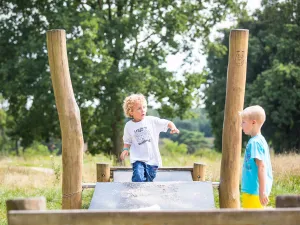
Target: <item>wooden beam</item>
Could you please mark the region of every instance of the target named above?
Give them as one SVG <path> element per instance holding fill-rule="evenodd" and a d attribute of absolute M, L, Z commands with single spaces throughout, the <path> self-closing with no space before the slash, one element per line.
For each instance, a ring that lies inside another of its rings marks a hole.
<path fill-rule="evenodd" d="M 300 195 L 281 195 L 276 197 L 276 208 L 285 208 L 300 207 Z"/>
<path fill-rule="evenodd" d="M 160 167 L 162 168 L 158 168 L 158 170 L 167 171 L 193 171 L 193 167 Z M 113 171 L 119 170 L 122 171 L 128 171 L 132 170 L 132 167 L 111 167 L 110 170 Z"/>
<path fill-rule="evenodd" d="M 83 189 L 94 188 L 96 187 L 96 183 L 82 183 L 82 187 Z M 212 182 L 212 186 L 215 188 L 219 188 L 219 182 Z"/>
<path fill-rule="evenodd" d="M 300 225 L 300 209 L 295 208 L 293 209 L 285 209 L 247 210 L 241 210 L 227 209 L 203 211 L 157 211 L 147 212 L 113 211 L 83 210 L 65 210 L 55 211 L 51 210 L 47 211 L 10 211 L 8 214 L 8 225 L 41 225 L 65 225 L 70 224 L 79 225 L 109 225 L 114 224 L 123 225 L 142 224 L 161 225 L 165 224 L 170 225 L 180 225 L 184 224 L 195 225 L 258 225 L 262 224 L 267 225 L 281 225 L 285 224 L 292 225 Z"/>
<path fill-rule="evenodd" d="M 47 32 L 47 44 L 51 76 L 59 119 L 62 138 L 62 163 L 63 167 L 62 182 L 62 209 L 81 209 L 82 176 L 83 150 L 84 145 L 79 108 L 75 100 L 69 70 L 66 43 L 66 35 L 64 30 L 51 30 Z"/>
<path fill-rule="evenodd" d="M 19 198 L 8 200 L 7 199 L 6 204 L 7 212 L 11 210 L 46 210 L 46 201 L 45 197 L 35 197 L 31 198 Z"/>
<path fill-rule="evenodd" d="M 226 96 L 224 118 L 222 146 L 222 155 L 220 175 L 220 208 L 240 208 L 240 195 L 239 191 L 240 171 L 241 145 L 242 132 L 241 129 L 241 120 L 238 112 L 243 110 L 245 89 L 247 60 L 249 30 L 238 29 L 236 30 L 231 30 L 229 44 L 229 56 L 227 76 Z"/>

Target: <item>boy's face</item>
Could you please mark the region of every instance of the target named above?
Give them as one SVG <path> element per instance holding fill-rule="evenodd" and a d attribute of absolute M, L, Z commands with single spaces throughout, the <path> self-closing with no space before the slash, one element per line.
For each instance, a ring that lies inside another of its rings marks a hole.
<path fill-rule="evenodd" d="M 256 121 L 251 120 L 247 118 L 242 118 L 242 122 L 241 126 L 243 131 L 246 135 L 251 135 L 251 134 L 253 130 L 253 126 L 255 122 Z"/>
<path fill-rule="evenodd" d="M 146 115 L 147 111 L 147 107 L 146 103 L 140 102 L 136 102 L 133 107 L 132 110 L 132 116 L 135 122 L 138 122 L 144 119 Z"/>

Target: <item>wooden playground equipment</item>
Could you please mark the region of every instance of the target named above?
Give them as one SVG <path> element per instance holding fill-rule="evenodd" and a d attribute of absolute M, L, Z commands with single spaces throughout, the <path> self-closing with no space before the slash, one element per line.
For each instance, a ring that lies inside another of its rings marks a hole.
<path fill-rule="evenodd" d="M 97 163 L 97 183 L 82 184 L 83 138 L 79 110 L 74 97 L 69 71 L 66 46 L 65 30 L 51 30 L 47 32 L 47 43 L 51 75 L 62 134 L 63 163 L 62 196 L 62 210 L 46 210 L 46 201 L 44 197 L 37 198 L 15 199 L 6 201 L 8 225 L 35 225 L 39 224 L 50 225 L 61 225 L 74 224 L 83 225 L 96 224 L 109 225 L 114 224 L 123 225 L 136 224 L 197 225 L 248 225 L 252 224 L 279 225 L 286 224 L 293 225 L 300 224 L 300 201 L 300 196 L 276 196 L 276 209 L 254 210 L 240 210 L 240 201 L 239 186 L 241 147 L 241 136 L 240 119 L 238 113 L 243 109 L 245 88 L 248 44 L 248 30 L 239 30 L 232 30 L 230 35 L 229 58 L 227 77 L 227 87 L 223 136 L 220 183 L 205 181 L 205 165 L 196 162 L 193 167 L 160 168 L 157 178 L 163 180 L 158 182 L 129 185 L 131 168 L 117 167 L 111 167 L 107 164 Z M 112 191 L 119 197 L 116 201 L 124 201 L 124 184 L 126 188 L 144 190 L 150 187 L 157 191 L 158 195 L 150 197 L 160 197 L 159 202 L 167 207 L 157 210 L 136 211 L 126 206 L 114 205 L 110 208 L 102 204 L 100 208 L 90 208 L 94 210 L 85 210 L 81 209 L 82 188 L 95 188 L 94 196 L 100 204 Z M 193 203 L 200 202 L 207 197 L 213 197 L 211 190 L 213 186 L 219 187 L 220 205 L 221 209 L 215 209 L 205 201 L 198 205 Z M 172 201 L 165 196 L 168 187 L 172 187 L 178 199 L 190 203 L 186 208 L 173 204 L 166 204 Z M 190 192 L 179 191 L 183 187 L 192 188 Z M 204 190 L 208 191 L 210 196 L 203 197 Z M 101 193 L 101 198 L 97 197 L 97 193 Z M 174 183 L 174 178 L 179 180 Z M 115 190 L 110 189 L 120 187 Z"/>

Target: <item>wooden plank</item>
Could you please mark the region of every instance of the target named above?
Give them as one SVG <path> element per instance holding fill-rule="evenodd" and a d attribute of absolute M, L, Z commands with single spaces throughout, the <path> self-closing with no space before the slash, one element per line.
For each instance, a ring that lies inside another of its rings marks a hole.
<path fill-rule="evenodd" d="M 95 188 L 96 184 L 97 183 L 82 183 L 82 189 Z"/>
<path fill-rule="evenodd" d="M 33 197 L 31 198 L 22 198 L 10 199 L 6 201 L 7 211 L 14 210 L 46 210 L 46 201 L 45 197 Z"/>
<path fill-rule="evenodd" d="M 285 208 L 300 207 L 300 195 L 281 195 L 276 197 L 276 208 Z"/>
<path fill-rule="evenodd" d="M 159 171 L 188 171 L 192 172 L 193 171 L 193 167 L 161 167 L 163 168 L 158 168 Z M 111 167 L 110 170 L 110 178 L 114 179 L 113 178 L 113 172 L 116 171 L 132 171 L 132 167 Z"/>
<path fill-rule="evenodd" d="M 162 168 L 158 168 L 158 170 L 163 170 L 178 171 L 193 171 L 193 167 L 160 167 Z M 113 171 L 119 170 L 121 171 L 125 171 L 132 170 L 132 167 L 111 167 L 110 170 Z"/>
<path fill-rule="evenodd" d="M 48 225 L 91 225 L 130 225 L 134 224 L 169 225 L 180 225 L 184 224 L 195 225 L 267 225 L 296 225 L 300 224 L 300 209 L 296 208 L 290 209 L 281 209 L 251 210 L 242 210 L 226 209 L 203 211 L 190 211 L 186 212 L 178 211 L 135 212 L 125 211 L 101 211 L 95 210 L 91 211 L 83 210 L 29 211 L 10 211 L 8 214 L 8 225 L 41 225 L 39 224 Z"/>
<path fill-rule="evenodd" d="M 82 188 L 85 189 L 91 188 L 95 188 L 96 184 L 97 183 L 82 183 Z M 214 188 L 218 188 L 219 186 L 219 182 L 212 182 L 212 185 Z"/>

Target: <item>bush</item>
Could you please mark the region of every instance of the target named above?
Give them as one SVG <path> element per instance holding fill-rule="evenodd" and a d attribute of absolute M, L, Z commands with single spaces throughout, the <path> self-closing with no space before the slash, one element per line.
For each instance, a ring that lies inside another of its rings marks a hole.
<path fill-rule="evenodd" d="M 171 140 L 167 139 L 163 139 L 163 144 L 161 148 L 160 146 L 160 151 L 162 155 L 166 156 L 171 155 L 186 155 L 188 151 L 188 148 L 186 144 L 178 144 L 178 142 L 174 142 Z"/>
<path fill-rule="evenodd" d="M 196 151 L 193 155 L 197 157 L 206 158 L 212 161 L 213 161 L 217 160 L 218 162 L 221 158 L 221 153 L 218 152 L 214 150 L 208 149 L 200 149 Z"/>
<path fill-rule="evenodd" d="M 30 147 L 25 149 L 24 152 L 24 156 L 30 157 L 33 156 L 49 156 L 50 154 L 50 153 L 47 146 L 44 145 L 40 143 L 35 141 Z"/>

